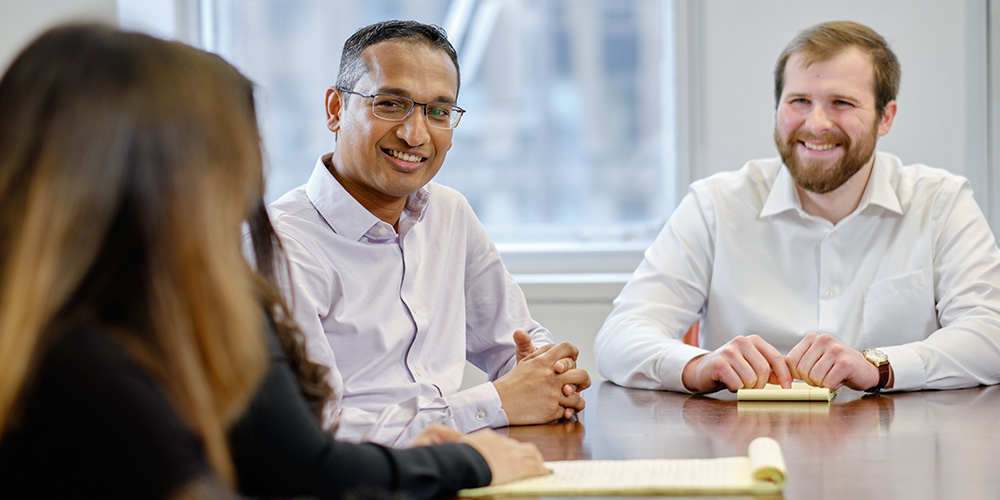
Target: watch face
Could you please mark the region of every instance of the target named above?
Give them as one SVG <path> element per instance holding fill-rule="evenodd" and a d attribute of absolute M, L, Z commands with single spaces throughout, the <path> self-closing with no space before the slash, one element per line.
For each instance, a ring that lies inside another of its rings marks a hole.
<path fill-rule="evenodd" d="M 877 365 L 884 363 L 888 361 L 887 355 L 883 352 L 877 349 L 868 349 L 863 352 L 864 356 L 871 362 Z"/>

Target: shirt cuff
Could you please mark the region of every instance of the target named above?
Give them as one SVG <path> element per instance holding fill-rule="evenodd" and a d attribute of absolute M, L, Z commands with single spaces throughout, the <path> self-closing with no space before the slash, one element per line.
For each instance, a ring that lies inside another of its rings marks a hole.
<path fill-rule="evenodd" d="M 662 364 L 658 370 L 661 383 L 665 389 L 672 391 L 693 394 L 694 392 L 685 387 L 682 379 L 683 371 L 686 366 L 692 359 L 710 352 L 704 349 L 686 344 L 683 344 L 672 349 L 667 356 L 659 360 Z"/>
<path fill-rule="evenodd" d="M 881 347 L 877 348 L 884 352 L 888 358 L 893 374 L 893 387 L 883 389 L 883 391 L 908 391 L 917 390 L 923 387 L 925 383 L 925 373 L 923 360 L 915 350 L 909 347 L 903 346 Z"/>
<path fill-rule="evenodd" d="M 458 429 L 464 432 L 470 432 L 488 427 L 492 428 L 508 426 L 508 420 L 505 413 L 502 409 L 500 398 L 492 382 L 487 382 L 454 394 L 448 397 L 453 416 L 458 425 Z"/>

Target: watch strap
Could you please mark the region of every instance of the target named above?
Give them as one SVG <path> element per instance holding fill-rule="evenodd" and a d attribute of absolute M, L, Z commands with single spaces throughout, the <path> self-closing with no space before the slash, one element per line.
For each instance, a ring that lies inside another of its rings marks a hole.
<path fill-rule="evenodd" d="M 876 393 L 886 386 L 889 380 L 890 370 L 890 366 L 889 362 L 884 362 L 876 365 L 879 371 L 879 379 L 877 384 L 873 387 L 866 390 L 865 392 Z"/>

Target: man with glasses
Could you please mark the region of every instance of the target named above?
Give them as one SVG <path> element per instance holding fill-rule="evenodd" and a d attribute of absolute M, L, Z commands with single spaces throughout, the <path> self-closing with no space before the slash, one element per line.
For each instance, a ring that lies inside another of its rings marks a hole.
<path fill-rule="evenodd" d="M 465 432 L 487 427 L 543 423 L 571 417 L 585 406 L 579 392 L 590 385 L 589 374 L 575 366 L 578 350 L 569 344 L 554 345 L 550 333 L 531 319 L 523 294 L 501 262 L 499 254 L 465 199 L 458 192 L 432 182 L 451 146 L 452 134 L 465 111 L 456 104 L 460 82 L 456 52 L 439 28 L 414 22 L 388 21 L 361 29 L 345 42 L 337 84 L 326 92 L 327 126 L 336 136 L 336 150 L 321 157 L 307 183 L 281 197 L 269 209 L 289 259 L 291 281 L 284 290 L 305 338 L 309 358 L 329 368 L 328 378 L 336 397 L 326 409 L 323 422 L 343 439 L 403 446 L 429 423 L 440 422 Z M 489 382 L 460 391 L 467 359 L 489 375 Z"/>
<path fill-rule="evenodd" d="M 870 28 L 851 22 L 828 22 L 806 29 L 787 46 L 774 70 L 776 109 L 774 139 L 781 158 L 749 161 L 738 171 L 721 173 L 694 183 L 617 299 L 595 342 L 595 357 L 601 373 L 620 385 L 691 392 L 760 388 L 769 382 L 788 386 L 793 378 L 818 386 L 877 392 L 959 388 L 1000 382 L 1000 251 L 966 179 L 925 165 L 904 166 L 899 158 L 876 150 L 877 140 L 889 132 L 896 114 L 901 65 L 884 39 Z M 681 337 L 696 321 L 699 325 L 700 345 L 685 345 Z"/>

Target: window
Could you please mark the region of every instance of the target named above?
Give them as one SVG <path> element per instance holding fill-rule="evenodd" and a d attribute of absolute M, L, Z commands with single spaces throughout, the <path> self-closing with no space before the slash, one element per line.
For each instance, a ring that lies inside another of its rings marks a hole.
<path fill-rule="evenodd" d="M 444 27 L 459 52 L 462 80 L 458 104 L 468 110 L 454 134 L 454 144 L 436 181 L 463 192 L 500 248 L 584 249 L 590 256 L 596 248 L 645 249 L 675 206 L 673 58 L 670 41 L 670 2 L 647 0 L 616 2 L 594 0 L 203 0 L 197 7 L 186 8 L 200 12 L 201 44 L 234 63 L 258 84 L 259 111 L 269 169 L 267 198 L 271 200 L 306 181 L 318 156 L 334 149 L 334 135 L 326 129 L 323 103 L 326 89 L 335 83 L 343 41 L 359 27 L 385 19 L 412 19 Z"/>
<path fill-rule="evenodd" d="M 409 18 L 446 27 L 460 55 L 462 87 L 458 103 L 469 111 L 455 132 L 454 145 L 436 180 L 461 190 L 498 242 L 649 240 L 673 205 L 663 194 L 673 192 L 670 160 L 661 143 L 671 124 L 664 110 L 671 93 L 665 85 L 662 1 L 617 2 L 569 0 L 482 1 L 412 0 L 358 2 L 354 0 L 246 1 L 206 0 L 212 8 L 215 48 L 251 76 L 262 88 L 262 119 L 270 163 L 268 198 L 273 198 L 305 181 L 318 155 L 333 148 L 333 135 L 325 129 L 322 103 L 325 89 L 334 83 L 343 41 L 359 27 L 382 19 Z"/>

